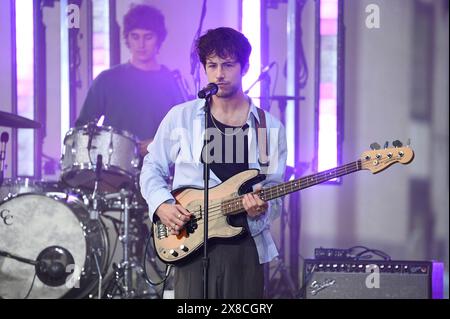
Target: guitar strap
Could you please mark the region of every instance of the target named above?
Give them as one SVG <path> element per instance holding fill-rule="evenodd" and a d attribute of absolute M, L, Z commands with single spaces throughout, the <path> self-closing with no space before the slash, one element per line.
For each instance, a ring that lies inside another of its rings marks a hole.
<path fill-rule="evenodd" d="M 259 118 L 259 123 L 255 118 L 256 139 L 259 151 L 259 157 L 258 161 L 262 169 L 267 169 L 270 163 L 268 153 L 267 151 L 269 148 L 267 133 L 266 119 L 264 110 L 258 107 L 257 106 L 257 110 Z"/>

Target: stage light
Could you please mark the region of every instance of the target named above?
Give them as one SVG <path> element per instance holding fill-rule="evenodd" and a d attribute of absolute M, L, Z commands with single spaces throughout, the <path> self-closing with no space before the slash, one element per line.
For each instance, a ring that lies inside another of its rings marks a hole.
<path fill-rule="evenodd" d="M 16 58 L 17 114 L 30 119 L 35 119 L 34 109 L 35 99 L 34 70 L 35 66 L 34 55 L 34 10 L 33 3 L 28 0 L 14 0 L 15 18 L 15 30 Z M 19 129 L 17 135 L 18 154 L 17 173 L 20 176 L 34 176 L 34 144 L 35 140 L 34 135 L 34 130 L 28 129 Z"/>
<path fill-rule="evenodd" d="M 109 1 L 99 0 L 92 0 L 93 23 L 92 46 L 93 50 L 92 55 L 92 72 L 94 80 L 102 71 L 110 68 L 110 21 L 109 12 L 110 8 Z"/>
<path fill-rule="evenodd" d="M 257 80 L 261 72 L 261 4 L 260 0 L 242 0 L 242 17 L 241 19 L 242 27 L 241 31 L 248 39 L 252 46 L 252 51 L 249 63 L 250 67 L 246 75 L 243 79 L 243 87 L 244 91 L 250 87 L 255 80 Z M 256 83 L 248 93 L 249 97 L 260 97 L 261 94 L 260 89 L 260 83 Z"/>
<path fill-rule="evenodd" d="M 69 55 L 69 30 L 67 14 L 68 6 L 68 0 L 60 0 L 60 23 L 61 27 L 60 32 L 60 113 L 60 123 L 61 149 L 62 149 L 64 137 L 70 128 L 70 77 L 69 73 L 70 71 L 69 62 L 70 64 Z"/>
<path fill-rule="evenodd" d="M 338 148 L 340 147 L 339 136 L 339 103 L 338 99 L 339 77 L 339 36 L 338 32 L 339 26 L 339 0 L 320 0 L 319 5 L 319 28 L 317 38 L 320 42 L 320 50 L 317 63 L 320 63 L 320 79 L 318 83 L 318 103 L 316 104 L 317 112 L 317 117 L 316 121 L 318 130 L 316 134 L 317 151 L 317 171 L 323 171 L 338 166 L 340 161 Z M 331 181 L 337 181 L 337 179 Z"/>

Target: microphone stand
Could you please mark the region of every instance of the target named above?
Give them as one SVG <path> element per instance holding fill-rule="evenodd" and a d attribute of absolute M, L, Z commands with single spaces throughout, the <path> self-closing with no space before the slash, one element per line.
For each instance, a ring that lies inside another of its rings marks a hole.
<path fill-rule="evenodd" d="M 207 95 L 205 99 L 205 103 L 204 110 L 205 108 L 204 123 L 205 130 L 204 139 L 204 144 L 203 153 L 204 151 L 203 161 L 204 173 L 203 171 L 204 183 L 204 196 L 203 215 L 204 223 L 203 256 L 203 295 L 204 299 L 208 299 L 208 274 L 209 260 L 207 247 L 208 233 L 208 222 L 209 216 L 208 212 L 209 206 L 208 207 L 209 201 L 209 161 L 208 138 L 207 134 L 208 122 L 208 118 L 210 115 L 210 107 L 211 95 Z"/>
<path fill-rule="evenodd" d="M 266 77 L 268 77 L 268 73 L 273 66 L 274 65 L 277 63 L 273 62 L 272 63 L 264 68 L 261 72 L 257 79 L 252 83 L 248 89 L 244 91 L 244 95 L 245 93 L 247 95 L 252 88 L 259 82 L 261 81 Z M 270 77 L 269 80 L 270 82 Z"/>
<path fill-rule="evenodd" d="M 9 135 L 7 132 L 3 132 L 1 135 L 0 157 L 0 186 L 2 186 L 4 179 L 5 160 L 6 158 L 6 149 L 7 143 L 9 139 Z"/>
<path fill-rule="evenodd" d="M 23 263 L 29 264 L 35 266 L 39 264 L 39 261 L 35 260 L 33 260 L 18 256 L 5 251 L 0 250 L 0 256 L 13 259 Z"/>

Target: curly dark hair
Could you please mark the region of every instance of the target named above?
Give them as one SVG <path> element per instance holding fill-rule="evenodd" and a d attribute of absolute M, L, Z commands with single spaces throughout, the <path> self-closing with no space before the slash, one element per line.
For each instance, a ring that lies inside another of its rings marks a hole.
<path fill-rule="evenodd" d="M 196 45 L 197 53 L 202 64 L 205 68 L 207 58 L 212 55 L 216 55 L 223 59 L 229 57 L 233 57 L 237 59 L 240 64 L 242 69 L 248 64 L 250 55 L 252 48 L 247 38 L 241 33 L 229 27 L 221 27 L 209 30 L 197 40 Z"/>
<path fill-rule="evenodd" d="M 164 41 L 167 35 L 167 31 L 165 25 L 165 19 L 162 13 L 157 9 L 148 5 L 140 4 L 138 5 L 132 5 L 130 9 L 124 17 L 124 28 L 123 32 L 125 39 L 126 39 L 131 31 L 135 29 L 143 29 L 152 31 L 156 33 L 158 40 L 159 46 Z"/>

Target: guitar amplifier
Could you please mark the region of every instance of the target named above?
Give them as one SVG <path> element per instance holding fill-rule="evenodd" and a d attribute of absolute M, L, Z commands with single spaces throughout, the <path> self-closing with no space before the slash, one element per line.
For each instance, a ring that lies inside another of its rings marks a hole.
<path fill-rule="evenodd" d="M 328 260 L 306 259 L 304 264 L 303 281 L 304 296 L 308 299 L 431 299 L 443 299 L 443 276 L 444 268 L 443 263 L 427 261 L 409 261 L 359 260 Z"/>

